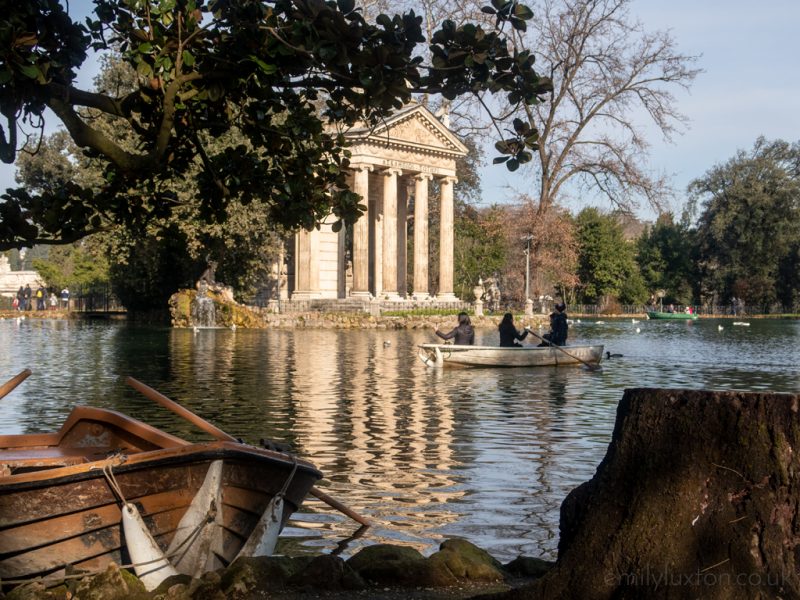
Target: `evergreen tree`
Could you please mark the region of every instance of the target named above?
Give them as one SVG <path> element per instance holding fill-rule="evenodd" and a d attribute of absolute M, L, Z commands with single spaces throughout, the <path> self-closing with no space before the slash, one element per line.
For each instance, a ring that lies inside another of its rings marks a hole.
<path fill-rule="evenodd" d="M 581 211 L 576 218 L 576 230 L 579 247 L 578 274 L 581 284 L 581 298 L 586 303 L 598 304 L 603 310 L 613 299 L 624 303 L 639 303 L 645 301 L 647 294 L 644 282 L 635 260 L 635 246 L 624 238 L 621 226 L 613 217 L 601 213 L 595 208 L 590 207 Z"/>
<path fill-rule="evenodd" d="M 760 137 L 749 152 L 740 151 L 725 164 L 715 166 L 690 184 L 692 211 L 700 211 L 697 228 L 697 245 L 700 270 L 704 293 L 719 302 L 728 302 L 734 297 L 762 311 L 767 311 L 780 300 L 786 307 L 796 298 L 800 283 L 796 275 L 797 244 L 800 239 L 800 143 L 790 144 L 784 141 L 769 141 Z"/>

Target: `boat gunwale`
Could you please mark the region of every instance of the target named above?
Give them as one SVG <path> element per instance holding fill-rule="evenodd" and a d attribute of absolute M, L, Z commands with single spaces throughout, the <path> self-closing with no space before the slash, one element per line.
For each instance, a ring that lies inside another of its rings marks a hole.
<path fill-rule="evenodd" d="M 322 472 L 309 462 L 286 454 L 228 441 L 214 441 L 210 442 L 188 443 L 176 448 L 164 448 L 127 455 L 112 455 L 106 458 L 76 465 L 70 465 L 43 469 L 0 477 L 0 493 L 13 492 L 78 482 L 104 476 L 102 469 L 104 465 L 111 465 L 116 475 L 129 472 L 179 464 L 219 460 L 254 460 L 265 463 L 281 463 L 287 468 L 293 468 L 296 463 L 298 469 L 319 479 L 323 477 Z M 125 461 L 119 460 L 120 456 L 125 456 Z M 2 463 L 2 454 L 0 450 L 0 463 Z"/>
<path fill-rule="evenodd" d="M 582 344 L 578 345 L 552 346 L 491 346 L 469 345 L 442 344 L 434 343 L 425 343 L 423 344 L 418 344 L 418 348 L 429 349 L 439 348 L 443 350 L 462 352 L 472 350 L 512 351 L 535 351 L 542 352 L 548 350 L 555 350 L 559 348 L 569 351 L 570 349 L 574 350 L 590 348 L 603 348 L 605 344 Z"/>
<path fill-rule="evenodd" d="M 0 449 L 35 447 L 59 447 L 67 434 L 81 421 L 96 421 L 117 427 L 143 440 L 160 448 L 166 448 L 191 444 L 192 443 L 112 409 L 80 405 L 74 407 L 60 427 L 56 432 L 25 434 L 0 434 Z"/>

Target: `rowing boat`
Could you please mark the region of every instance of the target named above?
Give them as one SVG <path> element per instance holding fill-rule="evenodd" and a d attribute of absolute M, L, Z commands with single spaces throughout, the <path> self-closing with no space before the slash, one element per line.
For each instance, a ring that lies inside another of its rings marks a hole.
<path fill-rule="evenodd" d="M 647 311 L 647 315 L 649 319 L 658 320 L 697 320 L 698 316 L 692 313 L 676 312 L 671 313 L 667 312 L 653 311 Z"/>
<path fill-rule="evenodd" d="M 418 357 L 428 366 L 461 367 L 528 367 L 551 366 L 575 366 L 583 364 L 599 364 L 603 354 L 604 345 L 581 345 L 550 347 L 528 346 L 512 347 L 436 344 L 420 344 Z"/>
<path fill-rule="evenodd" d="M 148 589 L 154 589 L 166 577 L 179 573 L 195 576 L 226 566 L 239 556 L 271 555 L 280 531 L 322 474 L 312 464 L 285 453 L 229 441 L 191 443 L 112 410 L 81 406 L 74 408 L 60 429 L 54 433 L 0 436 L 0 577 L 4 586 L 36 577 L 59 580 L 68 569 L 94 571 L 103 569 L 111 562 L 132 567 Z"/>

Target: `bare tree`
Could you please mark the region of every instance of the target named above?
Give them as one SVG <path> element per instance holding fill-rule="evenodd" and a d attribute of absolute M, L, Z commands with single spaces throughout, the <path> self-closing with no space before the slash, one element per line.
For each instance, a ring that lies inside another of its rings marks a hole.
<path fill-rule="evenodd" d="M 646 161 L 649 145 L 635 119 L 643 114 L 668 141 L 687 121 L 677 109 L 673 89 L 688 89 L 700 70 L 693 67 L 698 57 L 679 54 L 669 31 L 647 32 L 641 23 L 631 18 L 629 8 L 632 0 L 544 0 L 534 7 L 534 18 L 530 21 L 527 33 L 520 32 L 516 39 L 521 46 L 537 47 L 537 62 L 542 73 L 549 69 L 554 86 L 548 102 L 529 107 L 528 115 L 540 128 L 540 144 L 529 169 L 539 188 L 538 213 L 544 213 L 570 193 L 579 193 L 590 189 L 603 195 L 618 209 L 631 210 L 643 199 L 659 212 L 671 190 L 665 177 L 649 170 Z"/>

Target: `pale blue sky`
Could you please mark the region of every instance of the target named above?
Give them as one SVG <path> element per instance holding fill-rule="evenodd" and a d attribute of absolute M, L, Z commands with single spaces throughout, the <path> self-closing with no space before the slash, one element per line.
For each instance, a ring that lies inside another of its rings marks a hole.
<path fill-rule="evenodd" d="M 679 109 L 690 118 L 689 129 L 670 144 L 664 143 L 656 132 L 651 135 L 653 169 L 671 174 L 673 185 L 679 192 L 677 209 L 681 206 L 686 185 L 714 165 L 731 158 L 738 149 L 750 148 L 759 135 L 791 142 L 800 141 L 800 34 L 797 29 L 800 24 L 800 3 L 796 0 L 764 0 L 758 4 L 741 0 L 724 1 L 720 0 L 633 0 L 631 7 L 632 14 L 639 17 L 648 29 L 670 29 L 680 52 L 701 56 L 697 66 L 703 70 L 689 94 L 676 89 Z M 503 166 L 490 166 L 483 170 L 484 196 L 487 202 L 502 201 L 510 196 L 505 186 L 524 188 L 521 176 L 508 173 Z M 0 166 L 0 189 L 14 184 L 12 167 Z M 72 0 L 72 9 L 84 13 L 89 0 Z M 646 218 L 653 216 L 643 207 L 640 214 Z"/>
<path fill-rule="evenodd" d="M 738 149 L 750 149 L 759 135 L 791 142 L 800 141 L 800 3 L 796 0 L 765 0 L 760 3 L 716 0 L 633 0 L 630 14 L 638 16 L 648 30 L 670 30 L 681 54 L 700 55 L 697 67 L 703 69 L 689 93 L 675 90 L 679 110 L 691 120 L 688 131 L 674 139 L 672 144 L 665 143 L 658 132 L 649 136 L 652 147 L 651 165 L 655 171 L 669 173 L 678 195 L 676 210 L 682 206 L 686 187 L 690 181 L 703 175 L 709 168 L 732 157 Z M 518 188 L 525 184 L 521 177 L 490 167 L 484 170 L 484 197 L 488 202 L 508 196 L 505 185 Z M 643 206 L 640 215 L 651 219 L 653 214 Z M 597 206 L 609 206 L 604 201 L 596 199 Z"/>

